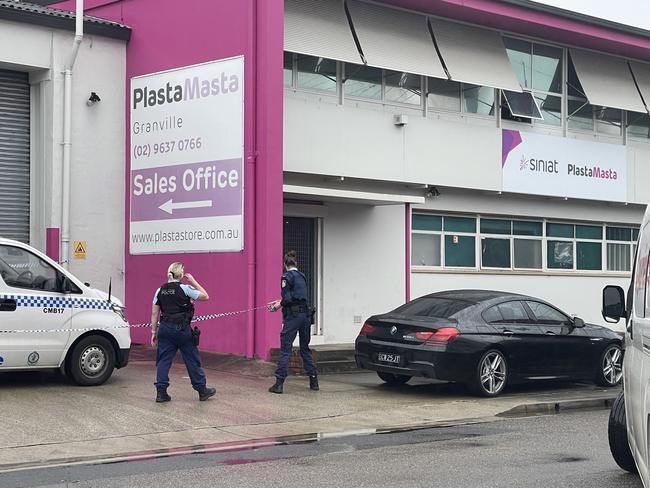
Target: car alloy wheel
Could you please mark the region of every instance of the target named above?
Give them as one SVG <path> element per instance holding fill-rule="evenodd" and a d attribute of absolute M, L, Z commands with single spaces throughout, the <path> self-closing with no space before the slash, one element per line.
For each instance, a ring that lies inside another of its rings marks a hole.
<path fill-rule="evenodd" d="M 603 378 L 607 384 L 612 386 L 616 385 L 621 381 L 623 372 L 623 352 L 620 346 L 616 345 L 613 345 L 608 348 L 604 352 L 601 365 Z"/>
<path fill-rule="evenodd" d="M 499 351 L 493 350 L 485 354 L 479 363 L 478 372 L 479 376 L 478 380 L 479 392 L 486 396 L 496 396 L 504 389 L 507 379 L 507 366 L 505 358 Z"/>

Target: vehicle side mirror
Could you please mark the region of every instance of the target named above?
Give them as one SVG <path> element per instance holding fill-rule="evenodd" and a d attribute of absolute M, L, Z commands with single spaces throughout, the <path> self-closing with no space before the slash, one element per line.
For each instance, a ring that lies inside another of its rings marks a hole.
<path fill-rule="evenodd" d="M 579 317 L 574 317 L 573 320 L 573 326 L 576 328 L 582 328 L 586 325 L 585 324 L 584 320 Z"/>
<path fill-rule="evenodd" d="M 608 285 L 603 289 L 602 300 L 602 315 L 606 322 L 611 323 L 618 323 L 620 319 L 626 317 L 625 302 L 625 291 L 619 286 Z"/>

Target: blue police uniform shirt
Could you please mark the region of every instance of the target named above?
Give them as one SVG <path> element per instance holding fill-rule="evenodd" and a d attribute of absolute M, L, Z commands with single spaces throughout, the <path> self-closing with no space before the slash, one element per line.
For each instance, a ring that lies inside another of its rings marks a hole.
<path fill-rule="evenodd" d="M 307 291 L 307 284 L 304 275 L 295 268 L 292 268 L 283 274 L 281 282 L 281 297 L 282 295 L 281 305 L 285 306 L 301 302 L 306 303 L 308 298 Z"/>
<path fill-rule="evenodd" d="M 191 286 L 186 284 L 180 284 L 181 289 L 184 291 L 185 295 L 191 299 L 196 300 L 200 297 L 200 292 Z M 160 289 L 158 288 L 155 293 L 153 299 L 153 305 L 158 305 L 158 296 Z M 178 282 L 178 280 L 171 280 L 168 282 Z"/>

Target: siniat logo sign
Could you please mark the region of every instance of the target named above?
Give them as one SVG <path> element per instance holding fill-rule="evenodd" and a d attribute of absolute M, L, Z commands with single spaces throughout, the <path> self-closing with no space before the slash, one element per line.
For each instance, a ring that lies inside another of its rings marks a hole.
<path fill-rule="evenodd" d="M 569 163 L 566 168 L 566 174 L 570 176 L 580 177 L 604 180 L 617 180 L 618 176 L 617 172 L 610 168 L 603 168 L 596 164 L 587 164 Z M 539 173 L 560 174 L 559 166 L 559 162 L 555 160 L 536 159 L 532 158 L 528 159 L 522 155 L 519 166 L 520 171 L 527 171 Z"/>
<path fill-rule="evenodd" d="M 197 76 L 190 78 L 186 78 L 182 84 L 172 84 L 168 82 L 162 87 L 150 87 L 146 86 L 133 89 L 132 98 L 133 103 L 132 106 L 133 110 L 140 108 L 145 108 L 185 101 L 238 92 L 240 88 L 240 82 L 238 74 L 229 75 L 224 72 L 222 72 L 220 77 L 209 79 L 201 79 Z"/>

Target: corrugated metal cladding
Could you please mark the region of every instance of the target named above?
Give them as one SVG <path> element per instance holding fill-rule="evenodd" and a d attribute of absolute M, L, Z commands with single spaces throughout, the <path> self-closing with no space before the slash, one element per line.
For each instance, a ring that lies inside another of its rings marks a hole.
<path fill-rule="evenodd" d="M 0 237 L 10 238 L 25 242 L 29 242 L 30 204 L 30 87 L 27 73 L 16 72 L 0 69 Z"/>

